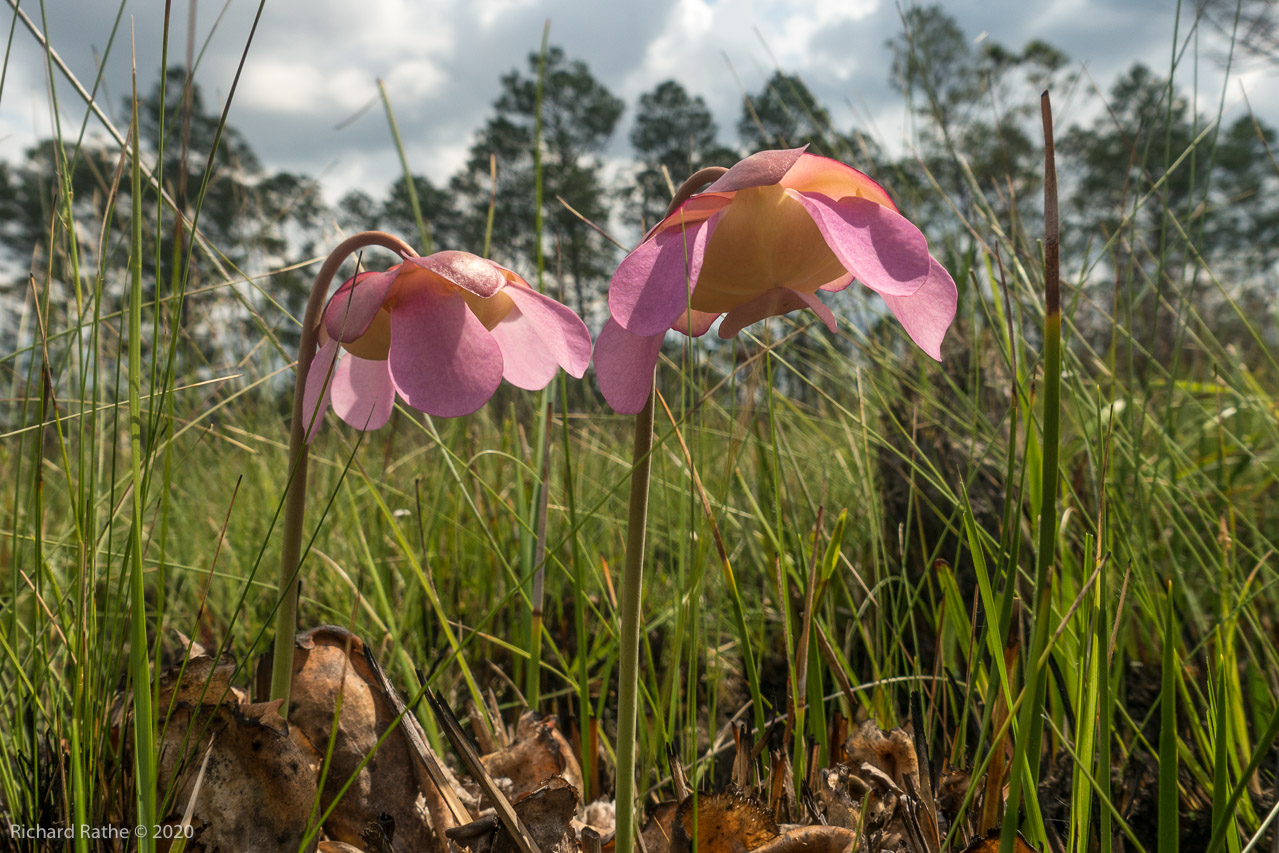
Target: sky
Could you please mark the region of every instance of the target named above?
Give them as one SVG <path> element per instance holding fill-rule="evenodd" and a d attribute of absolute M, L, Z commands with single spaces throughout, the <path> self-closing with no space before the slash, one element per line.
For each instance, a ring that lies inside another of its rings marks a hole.
<path fill-rule="evenodd" d="M 461 165 L 477 129 L 491 113 L 503 73 L 525 69 L 549 19 L 551 42 L 587 64 L 595 76 L 629 106 L 605 156 L 626 157 L 631 114 L 640 94 L 673 77 L 708 102 L 726 142 L 732 142 L 743 90 L 756 92 L 775 68 L 799 75 L 831 112 L 836 128 L 868 131 L 891 150 L 909 149 L 909 126 L 902 98 L 890 86 L 888 41 L 901 31 L 900 6 L 887 0 L 466 0 L 264 0 L 228 121 L 241 130 L 268 170 L 290 170 L 319 177 L 330 202 L 356 187 L 380 198 L 401 170 L 376 93 L 379 78 L 388 89 L 412 169 L 441 184 Z M 1166 74 L 1174 42 L 1176 0 L 952 0 L 941 5 L 976 42 L 987 38 L 1015 51 L 1034 38 L 1047 40 L 1088 73 L 1078 89 L 1053 95 L 1058 127 L 1097 110 L 1088 79 L 1105 87 L 1137 60 Z M 130 73 L 130 26 L 135 36 L 140 89 L 149 89 L 159 77 L 164 0 L 126 0 L 114 44 L 109 37 L 121 4 L 115 0 L 48 0 L 22 4 L 75 75 L 89 87 L 108 48 L 101 102 L 123 128 Z M 259 9 L 259 0 L 173 1 L 168 60 L 182 62 L 190 32 L 202 57 L 197 74 L 208 108 L 221 110 Z M 38 138 L 50 136 L 53 121 L 43 49 L 20 24 L 13 39 L 0 101 L 0 157 L 15 159 Z M 1253 109 L 1270 124 L 1279 124 L 1279 93 L 1273 68 L 1254 62 L 1240 65 L 1224 89 L 1228 116 L 1243 115 L 1241 91 L 1247 90 Z M 1224 77 L 1209 27 L 1204 27 L 1197 66 L 1187 58 L 1178 73 L 1179 85 L 1200 91 L 1206 109 L 1221 101 Z M 53 78 L 65 133 L 83 120 L 84 107 L 61 76 Z"/>

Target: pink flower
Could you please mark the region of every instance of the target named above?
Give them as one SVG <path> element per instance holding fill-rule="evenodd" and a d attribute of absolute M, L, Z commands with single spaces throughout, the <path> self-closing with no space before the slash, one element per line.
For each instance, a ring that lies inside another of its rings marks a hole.
<path fill-rule="evenodd" d="M 361 273 L 341 286 L 322 313 L 319 346 L 307 376 L 303 412 L 314 413 L 307 437 L 309 442 L 330 404 L 343 421 L 361 430 L 380 428 L 388 420 L 397 394 L 411 407 L 435 416 L 450 417 L 472 413 L 489 400 L 503 379 L 525 390 L 545 388 L 560 367 L 581 378 L 590 360 L 591 340 L 585 325 L 572 311 L 530 287 L 519 275 L 491 261 L 461 251 L 442 251 L 426 257 L 405 257 L 402 263 L 385 271 Z"/>
<path fill-rule="evenodd" d="M 755 321 L 808 307 L 834 332 L 836 318 L 815 293 L 841 291 L 855 279 L 880 294 L 912 339 L 933 358 L 940 360 L 940 344 L 955 314 L 958 293 L 950 274 L 930 255 L 924 235 L 898 211 L 883 189 L 866 175 L 839 162 L 793 149 L 760 152 L 744 159 L 654 227 L 616 270 L 609 289 L 610 318 L 598 338 L 593 359 L 605 399 L 620 413 L 637 413 L 647 400 L 660 347 L 667 329 L 699 337 L 722 315 L 719 337 L 730 338 Z"/>

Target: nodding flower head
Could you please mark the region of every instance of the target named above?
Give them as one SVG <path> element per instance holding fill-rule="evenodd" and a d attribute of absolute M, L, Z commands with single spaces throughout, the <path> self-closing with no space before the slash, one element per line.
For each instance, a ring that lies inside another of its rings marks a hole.
<path fill-rule="evenodd" d="M 385 271 L 360 273 L 342 285 L 322 313 L 320 343 L 308 373 L 304 403 L 310 441 L 329 406 L 348 424 L 362 430 L 376 429 L 387 422 L 397 395 L 410 407 L 435 416 L 452 417 L 473 413 L 490 399 L 503 379 L 520 388 L 533 391 L 545 387 L 561 366 L 575 377 L 583 376 L 591 355 L 591 338 L 582 320 L 568 308 L 530 287 L 519 275 L 491 261 L 461 251 L 442 251 L 426 257 L 406 256 L 401 263 Z"/>
<path fill-rule="evenodd" d="M 637 413 L 647 400 L 662 339 L 668 329 L 699 337 L 720 317 L 719 336 L 729 339 L 755 321 L 804 308 L 813 310 L 833 332 L 836 318 L 816 293 L 841 291 L 856 280 L 880 295 L 916 344 L 936 360 L 941 358 L 940 345 L 956 311 L 957 291 L 951 276 L 931 255 L 921 230 L 900 214 L 882 187 L 861 172 L 833 160 L 794 149 L 759 152 L 741 161 L 658 223 L 623 261 L 610 282 L 609 297 L 610 318 L 598 338 L 594 359 L 602 392 L 616 412 Z"/>

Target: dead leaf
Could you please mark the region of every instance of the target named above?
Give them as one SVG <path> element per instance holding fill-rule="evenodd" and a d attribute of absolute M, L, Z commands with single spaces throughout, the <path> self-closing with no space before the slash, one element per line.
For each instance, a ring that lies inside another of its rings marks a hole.
<path fill-rule="evenodd" d="M 579 795 L 583 788 L 583 779 L 579 761 L 574 751 L 560 730 L 554 717 L 544 717 L 532 711 L 525 711 L 519 719 L 514 740 L 510 746 L 479 758 L 486 769 L 495 779 L 510 779 L 511 789 L 505 792 L 512 800 L 535 790 L 555 776 L 561 776 Z"/>
<path fill-rule="evenodd" d="M 780 833 L 773 814 L 756 801 L 732 790 L 719 793 L 690 796 L 679 806 L 674 823 L 671 853 L 688 853 L 694 848 L 692 841 L 696 832 L 698 853 L 741 853 L 752 850 L 776 838 Z"/>
<path fill-rule="evenodd" d="M 842 827 L 813 825 L 795 828 L 756 849 L 754 853 L 847 853 L 853 853 L 859 837 L 855 831 Z"/>
<path fill-rule="evenodd" d="M 961 853 L 999 853 L 1001 847 L 1000 840 L 1000 828 L 994 828 L 987 832 L 984 837 L 975 838 Z M 1014 842 L 1014 853 L 1039 853 L 1025 839 L 1019 832 Z"/>
<path fill-rule="evenodd" d="M 882 729 L 872 720 L 867 720 L 849 737 L 844 746 L 848 767 L 857 768 L 863 763 L 867 763 L 886 774 L 900 790 L 905 788 L 905 776 L 913 775 L 918 788 L 919 766 L 911 735 L 903 729 L 898 728 L 887 731 Z"/>
<path fill-rule="evenodd" d="M 403 726 L 398 726 L 374 749 L 397 715 L 370 666 L 361 640 L 343 629 L 323 625 L 298 635 L 294 663 L 289 717 L 322 756 L 327 752 L 332 737 L 332 751 L 321 798 L 322 810 L 332 804 L 349 779 L 353 779 L 324 825 L 329 838 L 367 848 L 361 834 L 385 813 L 394 823 L 393 851 L 408 853 L 441 849 L 441 840 L 435 836 Z"/>
<path fill-rule="evenodd" d="M 159 790 L 174 789 L 173 811 L 180 815 L 190 801 L 205 748 L 211 745 L 202 783 L 193 807 L 191 824 L 196 830 L 188 851 L 236 851 L 240 853 L 272 853 L 298 850 L 306 833 L 308 819 L 317 789 L 316 756 L 279 715 L 280 701 L 245 705 L 194 706 L 183 703 L 176 708 L 159 746 Z"/>

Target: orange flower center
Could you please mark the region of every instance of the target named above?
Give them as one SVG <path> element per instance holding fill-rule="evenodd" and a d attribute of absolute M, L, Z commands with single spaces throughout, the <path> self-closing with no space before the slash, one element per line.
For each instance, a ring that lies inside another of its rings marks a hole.
<path fill-rule="evenodd" d="M 784 186 L 772 185 L 739 190 L 723 214 L 708 242 L 705 257 L 691 302 L 692 309 L 716 313 L 725 313 L 776 287 L 783 287 L 812 294 L 822 285 L 844 275 L 846 271 L 830 249 L 810 215 L 800 203 L 787 195 Z"/>

